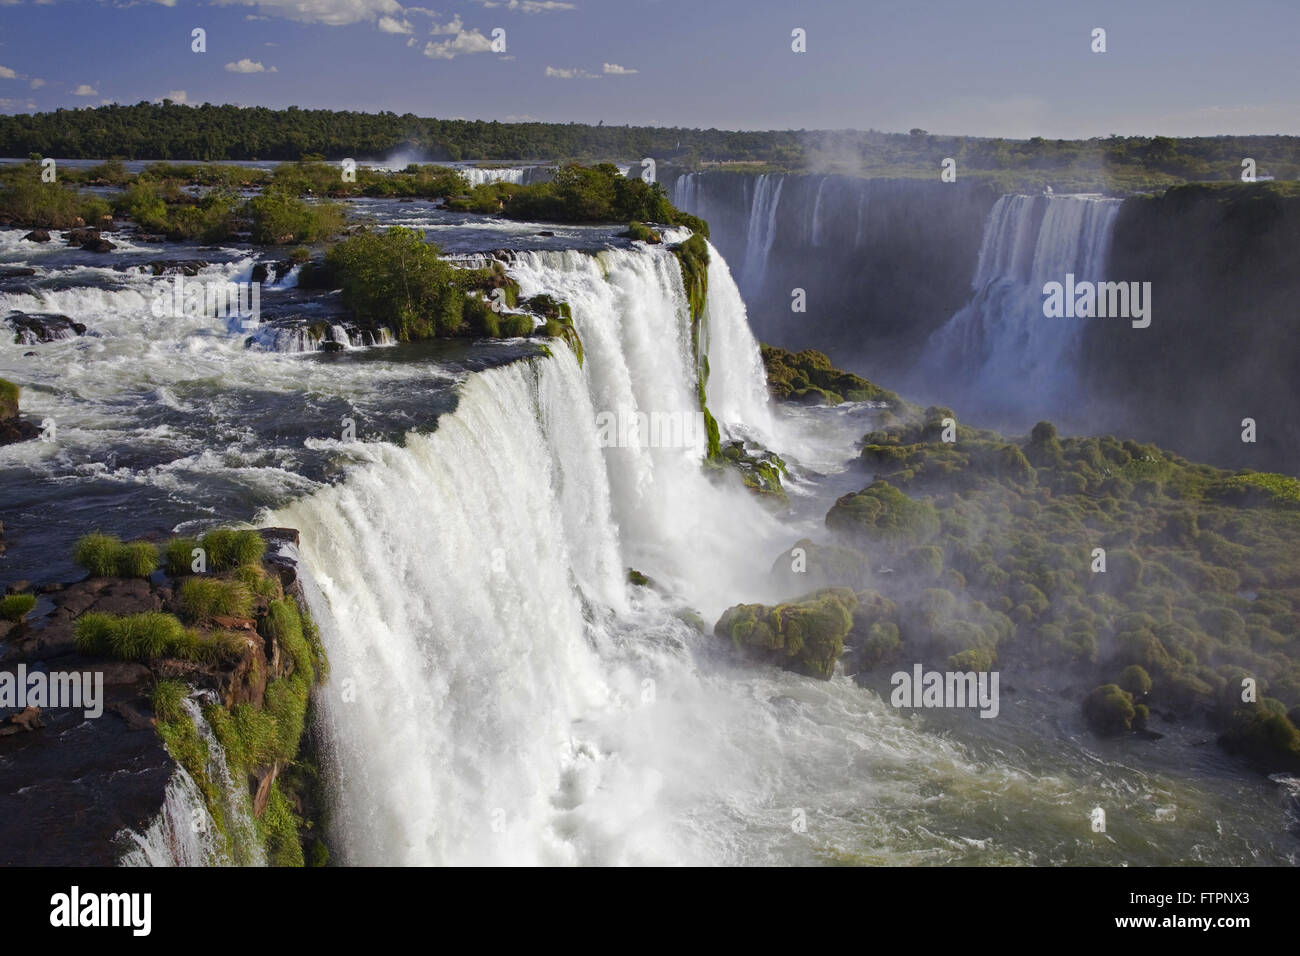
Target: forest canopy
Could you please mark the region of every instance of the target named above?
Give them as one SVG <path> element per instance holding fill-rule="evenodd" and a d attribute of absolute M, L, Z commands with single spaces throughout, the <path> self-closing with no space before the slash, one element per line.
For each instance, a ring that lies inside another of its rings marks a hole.
<path fill-rule="evenodd" d="M 910 172 L 935 174 L 941 159 L 953 157 L 960 172 L 995 171 L 1065 175 L 1091 170 L 1142 175 L 1142 180 L 1232 180 L 1240 178 L 1244 158 L 1253 159 L 1259 176 L 1293 180 L 1300 175 L 1300 136 L 1099 137 L 1086 140 L 1008 139 L 935 135 L 917 127 L 906 133 L 867 131 L 745 131 L 528 122 L 524 123 L 436 119 L 407 114 L 212 105 L 188 106 L 166 101 L 0 116 L 0 156 L 24 157 L 32 153 L 71 159 L 297 160 L 314 154 L 330 159 L 380 159 L 403 153 L 424 161 L 635 161 L 647 157 L 691 167 L 711 163 L 746 163 L 792 170 L 906 175 Z"/>

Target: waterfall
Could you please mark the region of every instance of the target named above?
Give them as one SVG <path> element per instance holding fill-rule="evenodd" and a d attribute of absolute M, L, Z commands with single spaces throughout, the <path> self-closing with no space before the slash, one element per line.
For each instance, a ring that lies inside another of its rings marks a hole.
<path fill-rule="evenodd" d="M 864 178 L 833 174 L 753 174 L 713 171 L 681 174 L 671 184 L 675 205 L 708 221 L 714 246 L 733 264 L 750 323 L 762 341 L 796 350 L 811 347 L 826 351 L 842 366 L 893 387 L 901 387 L 899 368 L 909 368 L 929 336 L 966 302 L 985 224 L 996 197 L 991 189 L 973 180 L 950 184 L 932 180 Z M 791 297 L 794 289 L 804 289 L 806 312 L 792 312 Z"/>
<path fill-rule="evenodd" d="M 1121 201 L 1069 196 L 1050 197 L 1002 196 L 989 215 L 973 281 L 971 300 L 930 337 L 921 365 L 921 374 L 944 384 L 952 403 L 968 402 L 982 410 L 1010 414 L 1031 404 L 1040 416 L 1073 399 L 1078 388 L 1076 353 L 1088 319 L 1048 319 L 1043 316 L 1043 284 L 1050 281 L 1063 282 L 1068 272 L 1078 281 L 1103 281 L 1113 223 Z"/>
<path fill-rule="evenodd" d="M 128 829 L 119 835 L 119 840 L 130 845 L 120 860 L 122 866 L 196 866 L 265 865 L 266 861 L 254 824 L 250 798 L 245 788 L 235 782 L 228 768 L 223 750 L 195 699 L 187 698 L 182 704 L 209 753 L 205 771 L 221 795 L 223 815 L 226 821 L 226 836 L 224 840 L 198 785 L 183 767 L 177 767 L 165 790 L 163 808 L 142 834 Z"/>
<path fill-rule="evenodd" d="M 753 188 L 753 197 L 749 215 L 745 262 L 743 271 L 746 283 L 758 286 L 766 270 L 768 257 L 776 234 L 776 217 L 785 176 L 777 174 L 763 174 L 758 176 Z"/>
<path fill-rule="evenodd" d="M 708 397 L 711 411 L 723 426 L 738 434 L 746 426 L 758 439 L 771 445 L 774 439 L 772 414 L 767 393 L 766 374 L 758 344 L 748 324 L 744 302 L 726 262 L 719 252 L 710 244 L 705 330 L 707 335 L 706 352 L 709 363 Z"/>
<path fill-rule="evenodd" d="M 774 791 L 803 786 L 806 763 L 783 752 L 782 733 L 808 733 L 818 749 L 843 750 L 847 742 L 822 714 L 776 727 L 765 701 L 795 676 L 748 668 L 740 680 L 709 677 L 715 637 L 699 634 L 676 616 L 684 599 L 710 623 L 731 602 L 764 598 L 771 556 L 788 543 L 776 523 L 730 473 L 711 481 L 700 466 L 701 447 L 602 447 L 594 423 L 598 412 L 623 406 L 649 411 L 695 410 L 695 382 L 685 295 L 675 257 L 658 246 L 598 253 L 521 253 L 510 266 L 526 296 L 545 291 L 569 301 L 585 350 L 584 366 L 558 341 L 552 355 L 473 374 L 433 434 L 408 434 L 404 446 L 373 442 L 347 479 L 266 518 L 301 530 L 305 590 L 332 660 L 332 680 L 318 695 L 329 777 L 335 787 L 331 816 L 335 856 L 346 863 L 663 863 L 761 857 L 788 826 L 789 809 L 767 807 Z M 735 341 L 733 295 L 719 259 L 719 284 L 710 288 L 708 307 L 722 338 Z M 814 695 L 839 712 L 878 706 L 845 681 Z M 625 584 L 627 565 L 647 573 L 672 597 Z M 770 829 L 732 834 L 750 812 L 766 819 Z M 745 780 L 724 808 L 715 795 Z"/>
<path fill-rule="evenodd" d="M 492 183 L 524 184 L 528 169 L 522 167 L 516 168 L 486 168 L 466 167 L 459 170 L 462 175 L 466 178 L 472 187 Z"/>

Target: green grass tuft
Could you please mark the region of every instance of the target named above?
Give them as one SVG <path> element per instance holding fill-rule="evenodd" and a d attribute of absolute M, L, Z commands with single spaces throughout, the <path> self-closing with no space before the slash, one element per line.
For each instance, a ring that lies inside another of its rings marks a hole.
<path fill-rule="evenodd" d="M 26 594 L 15 594 L 0 598 L 0 619 L 12 622 L 20 622 L 35 607 L 36 601 L 35 596 Z"/>

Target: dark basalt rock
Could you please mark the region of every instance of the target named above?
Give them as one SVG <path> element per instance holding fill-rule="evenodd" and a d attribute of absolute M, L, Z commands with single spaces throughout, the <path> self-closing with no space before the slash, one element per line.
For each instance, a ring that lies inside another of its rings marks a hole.
<path fill-rule="evenodd" d="M 113 866 L 130 846 L 119 837 L 126 829 L 142 833 L 158 816 L 176 766 L 155 730 L 150 691 L 158 679 L 177 679 L 214 692 L 226 708 L 242 704 L 263 708 L 268 680 L 283 675 L 288 659 L 279 649 L 271 659 L 251 620 L 219 617 L 212 624 L 249 635 L 243 657 L 227 664 L 202 664 L 172 657 L 140 662 L 85 656 L 76 649 L 74 621 L 87 611 L 123 614 L 174 608 L 171 589 L 143 580 L 91 578 L 77 582 L 35 589 L 49 596 L 24 623 L 0 627 L 0 669 L 15 674 L 20 663 L 31 672 L 103 673 L 102 716 L 88 719 L 82 709 L 0 708 L 0 844 L 5 865 Z M 285 582 L 286 591 L 296 595 L 297 530 L 278 527 L 261 532 L 268 545 L 264 568 Z M 257 787 L 268 788 L 280 766 L 255 769 Z"/>
<path fill-rule="evenodd" d="M 125 271 L 129 268 L 148 268 L 154 276 L 173 275 L 179 275 L 190 277 L 197 275 L 203 269 L 209 265 L 208 261 L 200 260 L 152 260 L 140 266 L 114 266 L 119 271 Z M 142 239 L 138 235 L 136 239 Z"/>
<path fill-rule="evenodd" d="M 71 247 L 79 247 L 88 242 L 94 241 L 100 238 L 99 230 L 92 227 L 78 227 L 64 232 L 63 237 L 66 241 L 67 245 Z"/>
<path fill-rule="evenodd" d="M 36 229 L 23 236 L 24 240 L 40 243 L 51 242 L 51 237 L 47 229 Z"/>
<path fill-rule="evenodd" d="M 85 251 L 100 253 L 104 253 L 109 252 L 116 248 L 116 245 L 108 240 L 100 238 L 83 242 L 82 247 Z"/>
<path fill-rule="evenodd" d="M 53 313 L 30 313 L 12 312 L 2 320 L 14 330 L 14 344 L 29 345 L 69 339 L 84 335 L 87 327 L 65 315 Z"/>
<path fill-rule="evenodd" d="M 19 418 L 12 418 L 0 420 L 0 446 L 11 444 L 21 441 L 32 440 L 40 435 L 40 429 L 30 422 Z M 4 550 L 2 542 L 0 544 L 0 553 Z"/>
<path fill-rule="evenodd" d="M 10 267 L 6 268 L 0 268 L 0 285 L 7 280 L 35 276 L 37 271 L 33 268 L 21 267 Z"/>

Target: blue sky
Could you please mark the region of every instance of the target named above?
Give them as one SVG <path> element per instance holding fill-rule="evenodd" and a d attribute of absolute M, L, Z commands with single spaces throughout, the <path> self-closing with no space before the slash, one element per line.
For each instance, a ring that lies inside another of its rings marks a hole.
<path fill-rule="evenodd" d="M 447 118 L 594 122 L 744 129 L 867 128 L 1014 137 L 1070 138 L 1122 134 L 1300 133 L 1300 4 L 1294 0 L 1093 0 L 820 0 L 420 0 L 428 6 L 378 0 L 0 0 L 0 111 L 13 113 L 173 98 L 189 102 L 395 111 Z M 206 29 L 207 53 L 191 52 L 191 30 Z M 791 30 L 806 30 L 807 53 L 791 51 Z M 1106 53 L 1092 53 L 1092 30 L 1106 29 Z M 493 29 L 505 30 L 506 53 L 489 50 Z"/>

